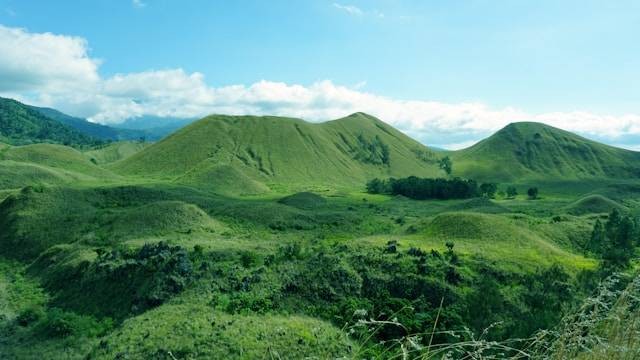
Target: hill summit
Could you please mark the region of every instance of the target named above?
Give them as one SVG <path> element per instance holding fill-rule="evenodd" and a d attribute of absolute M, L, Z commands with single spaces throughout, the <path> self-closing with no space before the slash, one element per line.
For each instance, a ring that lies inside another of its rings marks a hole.
<path fill-rule="evenodd" d="M 455 175 L 493 181 L 511 181 L 525 179 L 569 179 L 592 178 L 624 178 L 640 176 L 640 153 L 605 145 L 548 125 L 532 122 L 519 122 L 510 124 L 486 139 L 468 148 L 452 153 Z"/>
<path fill-rule="evenodd" d="M 200 185 L 215 184 L 225 175 L 217 168 L 222 165 L 233 170 L 233 177 L 247 178 L 255 182 L 288 186 L 317 184 L 336 185 L 361 185 L 372 177 L 435 176 L 443 176 L 437 165 L 438 155 L 419 143 L 378 119 L 363 113 L 356 113 L 344 118 L 322 123 L 309 123 L 300 119 L 269 116 L 238 116 L 212 115 L 190 125 L 125 160 L 114 165 L 114 170 L 123 174 L 127 174 L 175 179 L 198 179 Z"/>

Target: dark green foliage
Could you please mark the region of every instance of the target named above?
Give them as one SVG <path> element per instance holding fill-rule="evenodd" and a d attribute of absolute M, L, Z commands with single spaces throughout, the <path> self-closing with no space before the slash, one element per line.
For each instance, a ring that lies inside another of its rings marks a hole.
<path fill-rule="evenodd" d="M 506 192 L 506 196 L 509 198 L 515 198 L 518 194 L 517 190 L 515 186 L 508 186 Z"/>
<path fill-rule="evenodd" d="M 486 197 L 490 198 L 494 198 L 498 189 L 498 185 L 495 183 L 482 183 L 480 186 L 479 191 L 480 189 L 480 194 Z"/>
<path fill-rule="evenodd" d="M 453 165 L 452 161 L 449 156 L 445 156 L 439 160 L 439 168 L 444 171 L 447 175 L 451 175 L 451 174 L 453 170 Z"/>
<path fill-rule="evenodd" d="M 368 193 L 375 194 L 384 194 L 391 193 L 391 189 L 390 186 L 389 181 L 382 180 L 378 178 L 374 178 L 366 183 L 366 189 Z"/>
<path fill-rule="evenodd" d="M 309 299 L 317 299 L 325 301 L 335 301 L 346 297 L 359 295 L 362 287 L 362 279 L 358 273 L 352 269 L 344 259 L 336 255 L 332 255 L 321 252 L 307 260 L 305 265 L 301 271 L 294 276 L 292 280 L 287 286 L 287 290 L 297 293 Z M 315 279 L 309 282 L 308 279 Z"/>
<path fill-rule="evenodd" d="M 147 130 L 127 129 L 117 128 L 105 125 L 90 122 L 84 119 L 71 116 L 50 108 L 44 108 L 29 106 L 34 110 L 49 118 L 53 119 L 82 133 L 95 138 L 108 141 L 133 140 L 137 140 L 146 136 L 150 136 L 155 140 L 157 140 L 166 135 L 166 133 L 161 136 L 151 136 L 153 132 Z"/>
<path fill-rule="evenodd" d="M 527 190 L 527 194 L 530 200 L 531 199 L 537 199 L 538 197 L 539 191 L 537 187 L 532 187 Z"/>
<path fill-rule="evenodd" d="M 626 269 L 629 265 L 631 260 L 634 256 L 635 248 L 639 240 L 638 232 L 639 227 L 636 221 L 630 216 L 622 215 L 619 210 L 614 208 L 608 217 L 607 222 L 603 225 L 599 219 L 596 220 L 590 239 L 585 246 L 585 250 L 601 258 L 602 259 L 600 272 L 604 276 L 613 272 Z"/>
<path fill-rule="evenodd" d="M 47 339 L 56 338 L 64 338 L 73 335 L 88 337 L 94 337 L 103 335 L 113 327 L 113 322 L 108 318 L 99 320 L 92 316 L 79 314 L 58 308 L 52 308 L 45 310 L 39 307 L 31 307 L 22 312 L 16 320 L 19 325 L 23 327 L 29 327 L 33 335 Z"/>
<path fill-rule="evenodd" d="M 536 330 L 548 328 L 550 325 L 555 324 L 560 320 L 564 309 L 568 309 L 574 299 L 575 288 L 570 281 L 570 276 L 559 265 L 554 265 L 547 269 L 537 271 L 535 274 L 525 276 L 524 280 L 524 284 L 528 291 L 523 295 L 523 300 L 527 307 L 527 311 L 524 315 L 522 323 L 520 326 L 522 334 L 529 334 Z"/>
<path fill-rule="evenodd" d="M 28 106 L 11 99 L 0 98 L 0 140 L 11 144 L 18 145 L 45 142 L 76 146 L 93 146 L 101 143 L 101 141 L 58 122 L 44 115 Z"/>
<path fill-rule="evenodd" d="M 608 220 L 604 227 L 604 236 L 601 234 L 596 235 L 604 242 L 600 245 L 602 260 L 601 265 L 605 272 L 613 271 L 627 268 L 631 260 L 634 256 L 635 247 L 638 241 L 638 227 L 634 219 L 629 216 L 624 216 L 615 208 L 609 216 Z M 594 226 L 594 232 L 596 231 Z"/>
<path fill-rule="evenodd" d="M 300 192 L 283 198 L 278 201 L 279 203 L 295 207 L 301 209 L 314 209 L 322 206 L 326 203 L 326 199 L 321 196 L 311 192 Z"/>
<path fill-rule="evenodd" d="M 98 258 L 92 263 L 84 262 L 74 272 L 48 277 L 45 286 L 57 292 L 53 302 L 59 306 L 98 316 L 108 316 L 119 319 L 131 313 L 136 314 L 159 305 L 186 288 L 194 280 L 194 271 L 192 263 L 185 249 L 179 246 L 171 246 L 162 242 L 154 244 L 148 244 L 135 251 L 123 250 L 105 251 L 97 248 Z M 36 266 L 44 266 L 45 259 L 40 259 Z M 69 278 L 77 279 L 69 284 Z"/>
<path fill-rule="evenodd" d="M 481 274 L 477 280 L 472 291 L 467 296 L 466 300 L 468 304 L 468 311 L 467 318 L 472 329 L 479 334 L 485 329 L 500 321 L 504 316 L 506 300 L 500 290 L 500 286 L 496 280 L 488 274 Z"/>
<path fill-rule="evenodd" d="M 603 248 L 606 244 L 606 235 L 604 227 L 600 219 L 597 219 L 594 226 L 591 236 L 585 247 L 587 251 L 591 252 L 595 254 L 600 254 L 603 252 Z"/>
<path fill-rule="evenodd" d="M 368 182 L 366 186 L 369 193 L 388 193 L 394 195 L 402 195 L 416 200 L 437 199 L 461 199 L 474 197 L 478 195 L 478 187 L 476 182 L 472 180 L 466 180 L 458 178 L 450 179 L 439 178 L 438 179 L 411 177 L 398 179 L 392 178 L 386 180 L 374 179 Z"/>
<path fill-rule="evenodd" d="M 23 310 L 16 318 L 16 322 L 21 326 L 27 326 L 32 324 L 36 322 L 45 316 L 44 311 L 40 307 L 36 306 L 32 306 Z"/>
<path fill-rule="evenodd" d="M 351 150 L 354 152 L 354 158 L 362 162 L 377 165 L 390 165 L 390 154 L 388 145 L 384 143 L 378 135 L 374 136 L 373 139 L 369 140 L 362 134 L 357 135 L 358 146 L 354 149 Z"/>

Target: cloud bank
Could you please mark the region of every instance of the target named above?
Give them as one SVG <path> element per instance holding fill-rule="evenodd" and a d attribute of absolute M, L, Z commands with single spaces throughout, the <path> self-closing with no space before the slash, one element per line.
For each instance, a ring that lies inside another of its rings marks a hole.
<path fill-rule="evenodd" d="M 629 148 L 637 148 L 640 143 L 640 115 L 632 114 L 617 116 L 596 114 L 580 111 L 533 114 L 514 108 L 493 108 L 483 103 L 447 103 L 424 100 L 409 100 L 395 99 L 363 91 L 361 87 L 349 87 L 336 84 L 328 80 L 302 85 L 263 80 L 249 85 L 209 86 L 203 74 L 179 69 L 167 69 L 121 74 L 105 78 L 99 74 L 100 61 L 91 57 L 87 41 L 78 37 L 45 33 L 32 33 L 22 29 L 0 26 L 0 95 L 37 105 L 53 107 L 77 116 L 85 117 L 95 122 L 116 124 L 128 118 L 149 115 L 164 117 L 201 117 L 212 113 L 261 115 L 265 114 L 298 117 L 311 121 L 321 121 L 338 118 L 359 111 L 374 115 L 426 144 L 455 148 L 466 146 L 514 121 L 538 121 L 614 144 L 623 144 Z"/>

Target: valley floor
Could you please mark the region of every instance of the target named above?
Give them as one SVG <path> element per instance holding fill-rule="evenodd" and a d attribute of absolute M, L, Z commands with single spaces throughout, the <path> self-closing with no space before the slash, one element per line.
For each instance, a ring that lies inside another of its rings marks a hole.
<path fill-rule="evenodd" d="M 593 291 L 599 262 L 584 249 L 597 219 L 604 221 L 613 206 L 635 215 L 638 203 L 632 200 L 640 190 L 640 185 L 629 183 L 588 184 L 581 188 L 568 184 L 541 185 L 542 199 L 486 199 L 426 201 L 346 191 L 231 197 L 177 184 L 158 182 L 120 182 L 103 184 L 36 186 L 4 191 L 0 212 L 0 359 L 86 359 L 331 358 L 393 357 L 402 348 L 398 339 L 435 330 L 435 335 L 421 338 L 418 343 L 445 344 L 461 340 L 456 337 L 482 336 L 495 341 L 533 336 L 537 331 L 554 327 Z"/>

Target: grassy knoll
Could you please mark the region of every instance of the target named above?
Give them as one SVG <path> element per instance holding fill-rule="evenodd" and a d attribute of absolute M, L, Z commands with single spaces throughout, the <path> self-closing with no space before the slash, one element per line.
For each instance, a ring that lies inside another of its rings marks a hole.
<path fill-rule="evenodd" d="M 469 148 L 451 154 L 454 162 L 454 174 L 461 176 L 469 176 L 480 180 L 509 181 L 529 179 L 540 180 L 553 178 L 576 179 L 603 178 L 615 178 L 622 179 L 638 176 L 639 153 L 609 146 L 592 141 L 562 130 L 538 123 L 523 122 L 510 124 L 490 137 Z"/>
<path fill-rule="evenodd" d="M 612 208 L 635 217 L 640 209 L 640 183 L 632 178 L 621 180 L 610 174 L 632 175 L 620 162 L 634 164 L 630 153 L 606 148 L 554 129 L 530 124 L 517 124 L 498 133 L 500 148 L 490 139 L 471 150 L 452 155 L 455 170 L 483 177 L 499 165 L 495 179 L 505 179 L 494 199 L 483 197 L 455 200 L 413 200 L 406 197 L 364 193 L 365 183 L 373 177 L 407 176 L 444 176 L 433 153 L 375 118 L 360 113 L 318 125 L 290 118 L 211 116 L 189 126 L 153 145 L 125 142 L 82 152 L 60 145 L 0 146 L 0 357 L 23 359 L 117 359 L 300 358 L 387 358 L 403 352 L 401 346 L 457 344 L 479 336 L 494 345 L 515 337 L 528 338 L 544 329 L 556 329 L 565 315 L 575 313 L 603 276 L 604 249 L 593 246 L 592 235 L 596 222 L 608 224 Z M 540 188 L 539 198 L 529 199 L 525 193 L 531 185 Z M 502 192 L 514 184 L 519 195 L 508 197 Z M 475 168 L 494 161 L 485 173 Z M 435 331 L 434 336 L 408 337 Z M 482 152 L 493 147 L 493 158 Z"/>
<path fill-rule="evenodd" d="M 439 175 L 435 155 L 423 146 L 379 120 L 367 115 L 358 113 L 342 119 L 320 124 L 312 124 L 298 119 L 269 117 L 255 117 L 211 116 L 194 123 L 112 167 L 117 173 L 173 179 L 182 177 L 189 182 L 206 179 L 211 171 L 212 164 L 232 166 L 236 172 L 234 176 L 243 176 L 268 186 L 272 183 L 287 184 L 289 188 L 299 188 L 314 184 L 330 184 L 334 186 L 359 186 L 370 178 L 378 176 L 399 176 L 417 173 L 427 176 Z"/>

